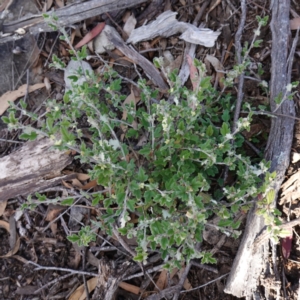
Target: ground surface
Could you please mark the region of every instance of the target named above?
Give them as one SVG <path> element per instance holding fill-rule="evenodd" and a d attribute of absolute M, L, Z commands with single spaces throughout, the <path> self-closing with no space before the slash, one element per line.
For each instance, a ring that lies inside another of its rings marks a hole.
<path fill-rule="evenodd" d="M 68 211 L 57 220 L 62 212 L 61 206 L 40 205 L 32 211 L 28 210 L 15 222 L 11 218 L 24 202 L 26 198 L 20 196 L 9 200 L 0 210 L 0 220 L 11 223 L 11 235 L 4 229 L 0 228 L 0 256 L 4 256 L 11 250 L 12 236 L 18 234 L 21 238 L 15 254 L 5 258 L 0 258 L 0 299 L 84 299 L 84 282 L 90 282 L 91 276 L 79 274 L 78 270 L 97 274 L 101 259 L 110 260 L 112 269 L 126 260 L 118 242 L 105 236 L 100 237 L 86 249 L 81 249 L 66 239 L 68 229 L 77 230 L 81 227 L 72 221 L 72 212 Z M 45 110 L 44 102 L 49 97 L 61 100 L 65 90 L 65 85 L 62 71 L 55 71 L 47 66 L 52 54 L 56 54 L 66 62 L 70 59 L 66 43 L 59 40 L 56 32 L 41 34 L 36 38 L 28 37 L 21 40 L 0 44 L 0 62 L 3 66 L 3 72 L 0 76 L 0 94 L 17 89 L 21 83 L 37 84 L 46 78 L 51 84 L 50 90 L 42 89 L 29 94 L 27 100 L 30 110 L 42 114 Z M 202 7 L 206 7 L 201 17 L 204 26 L 216 30 L 222 30 L 215 46 L 211 48 L 197 46 L 196 57 L 202 61 L 207 54 L 217 57 L 225 70 L 230 70 L 234 64 L 235 58 L 234 38 L 240 19 L 240 1 L 212 1 L 161 1 L 161 5 L 153 7 L 144 17 L 141 7 L 145 9 L 148 3 L 128 10 L 134 14 L 138 21 L 137 27 L 144 23 L 145 19 L 152 20 L 168 9 L 178 12 L 177 19 L 183 22 L 192 23 Z M 223 292 L 227 276 L 209 284 L 209 282 L 229 272 L 239 245 L 239 239 L 235 240 L 216 233 L 207 233 L 202 246 L 203 250 L 212 251 L 217 259 L 217 264 L 207 266 L 193 265 L 188 275 L 187 288 L 203 287 L 180 295 L 180 299 L 229 299 L 237 299 Z M 270 81 L 270 49 L 273 43 L 269 26 L 265 26 L 261 33 L 262 47 L 255 49 L 250 53 L 252 69 L 245 81 L 245 101 L 258 105 L 268 105 L 268 98 L 253 79 L 260 63 L 264 72 L 260 79 Z M 299 225 L 294 231 L 290 256 L 285 258 L 280 254 L 282 247 L 278 246 L 279 271 L 286 290 L 286 299 L 296 299 L 299 286 L 300 254 Z M 296 123 L 291 166 L 287 172 L 286 182 L 292 177 L 296 178 L 286 187 L 288 195 L 279 201 L 284 218 L 299 218 L 300 214 L 298 202 L 300 181 L 297 177 L 299 162 L 295 154 L 300 151 L 300 125 Z M 152 294 L 155 289 L 153 282 L 159 285 L 158 279 L 166 280 L 161 289 L 176 284 L 180 278 L 180 273 L 175 274 L 173 278 L 163 276 L 161 271 L 151 272 L 151 280 L 141 275 L 127 281 L 131 286 L 119 289 L 116 299 L 144 299 Z M 161 56 L 167 48 L 177 61 L 177 68 L 181 64 L 185 43 L 176 35 L 168 38 L 158 38 L 135 46 L 151 62 L 154 56 Z M 253 156 L 264 151 L 270 126 L 270 119 L 261 117 L 255 117 L 250 132 L 244 134 L 248 142 L 244 151 Z M 242 42 L 251 42 L 256 24 L 256 16 L 270 15 L 268 0 L 247 1 L 248 12 Z M 102 56 L 112 64 L 116 64 L 115 69 L 124 77 L 135 80 L 137 75 L 131 62 L 117 51 L 110 51 Z M 79 31 L 90 30 L 99 21 L 103 20 L 120 30 L 124 24 L 122 19 L 126 12 L 122 11 L 120 16 L 112 14 L 109 18 L 106 14 L 80 22 Z M 9 132 L 5 126 L 0 123 L 0 155 L 3 157 L 19 148 L 21 144 L 5 142 L 4 139 L 19 141 L 17 131 Z M 15 1 L 9 18 L 16 18 L 29 12 L 34 13 L 46 8 L 43 1 L 29 1 L 27 5 L 21 7 L 20 1 Z M 56 195 L 65 189 L 79 190 L 89 181 L 83 180 L 64 183 L 48 192 L 50 196 Z M 78 214 L 83 224 L 88 224 L 95 211 L 82 207 Z M 67 168 L 69 172 L 86 173 L 86 167 L 75 161 Z M 299 79 L 299 55 L 296 54 L 292 77 L 292 81 Z M 46 1 L 49 6 L 45 9 L 58 8 L 64 1 Z M 89 62 L 95 71 L 101 67 L 101 61 L 96 59 Z M 131 292 L 133 287 L 144 287 L 144 292 L 137 295 Z M 293 12 L 300 14 L 300 5 L 292 1 Z M 26 263 L 30 261 L 46 268 L 35 271 L 36 266 Z M 215 82 L 216 71 L 211 66 L 209 72 Z M 158 266 L 161 262 L 156 259 L 148 268 Z M 59 268 L 73 269 L 73 273 L 63 272 Z M 11 54 L 16 47 L 20 47 L 21 53 Z M 87 126 L 85 118 L 80 121 L 83 128 Z M 99 299 L 93 297 L 94 287 L 88 299 Z M 242 227 L 245 223 L 245 216 L 241 215 Z M 81 287 L 82 291 L 75 294 L 77 287 Z M 76 42 L 81 39 L 73 34 Z M 128 241 L 128 245 L 134 245 L 134 241 Z M 187 86 L 191 86 L 191 82 L 187 81 Z M 234 87 L 231 92 L 236 94 Z M 296 104 L 299 99 L 296 94 Z M 106 243 L 102 238 L 108 239 Z M 138 268 L 135 273 L 140 273 Z"/>

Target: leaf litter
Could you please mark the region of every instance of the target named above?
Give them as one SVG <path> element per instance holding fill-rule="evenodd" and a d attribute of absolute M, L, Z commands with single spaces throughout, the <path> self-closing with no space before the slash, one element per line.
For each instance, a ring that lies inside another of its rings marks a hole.
<path fill-rule="evenodd" d="M 137 26 L 135 18 L 132 13 L 125 23 L 123 29 L 129 35 L 129 39 L 125 42 L 136 44 L 143 40 L 151 40 L 155 38 L 168 37 L 180 33 L 179 38 L 183 39 L 188 42 L 194 43 L 208 47 L 214 47 L 218 37 L 222 34 L 220 32 L 207 29 L 192 27 L 188 22 L 178 22 L 175 17 L 176 13 L 166 11 L 149 24 L 133 29 Z M 206 60 L 213 66 L 216 73 L 216 81 L 221 87 L 222 82 L 221 78 L 224 77 L 224 73 L 219 71 L 224 71 L 224 67 L 221 62 L 221 57 L 217 58 L 214 55 L 206 54 Z M 196 82 L 199 80 L 197 71 L 195 71 L 192 61 L 192 57 L 188 58 L 191 82 L 195 90 Z M 290 254 L 292 245 L 292 235 L 288 238 L 282 244 L 283 257 L 288 258 Z M 83 189 L 90 182 L 83 184 L 74 180 L 67 183 L 66 188 L 71 191 Z M 156 282 L 159 288 L 164 289 L 166 286 L 166 272 L 161 270 L 160 277 L 156 276 Z M 86 293 L 83 283 L 76 291 L 80 291 L 74 296 L 75 292 L 69 297 L 76 297 L 68 299 L 86 299 Z M 135 107 L 138 102 L 137 98 L 129 87 L 130 92 L 123 105 L 132 103 Z M 120 286 L 129 292 L 134 292 L 138 293 L 139 287 L 135 285 L 125 284 Z M 97 34 L 92 33 L 78 44 L 76 44 L 77 49 L 91 40 L 95 39 Z M 87 285 L 90 293 L 96 288 L 96 278 L 87 279 Z M 216 1 L 206 13 L 207 18 L 217 10 L 221 1 Z M 109 44 L 121 49 L 126 57 L 128 54 L 123 43 L 121 46 L 118 40 L 115 40 Z M 107 44 L 103 43 L 103 49 L 97 53 L 107 54 L 107 50 L 111 50 Z M 297 29 L 297 20 L 292 20 L 291 24 L 292 30 Z M 9 255 L 13 255 L 20 248 L 13 246 Z M 90 179 L 84 174 L 76 180 L 83 181 Z M 184 287 L 187 289 L 194 287 L 187 280 Z M 53 1 L 47 1 L 47 10 L 51 7 Z M 3 223 L 5 230 L 9 232 L 9 228 L 7 224 Z M 123 111 L 123 119 L 126 119 L 126 110 Z M 85 188 L 91 188 L 96 187 L 94 183 L 87 187 Z M 131 58 L 135 63 L 139 62 L 133 54 L 134 59 Z M 62 6 L 61 1 L 55 1 L 56 4 Z M 3 204 L 2 215 L 7 206 Z M 19 96 L 15 100 L 12 93 L 11 101 L 15 101 Z M 141 67 L 147 69 L 144 64 L 140 64 Z M 59 216 L 59 209 L 54 216 Z M 98 37 L 102 34 L 108 25 L 106 25 L 103 31 Z M 115 241 L 115 250 L 118 245 Z M 137 126 L 134 122 L 130 125 Z M 122 130 L 126 129 L 121 125 Z M 150 75 L 148 78 L 153 79 Z M 169 57 L 167 53 L 165 57 Z M 7 108 L 2 111 L 4 113 Z M 139 33 L 139 28 L 142 28 Z M 228 52 L 225 56 L 228 57 Z M 128 20 L 131 18 L 130 23 Z M 51 220 L 47 218 L 47 221 Z"/>

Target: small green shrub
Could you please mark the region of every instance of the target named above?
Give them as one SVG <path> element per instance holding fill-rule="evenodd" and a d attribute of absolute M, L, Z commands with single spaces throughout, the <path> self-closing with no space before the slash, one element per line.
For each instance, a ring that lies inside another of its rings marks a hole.
<path fill-rule="evenodd" d="M 84 193 L 85 197 L 90 198 L 95 207 L 100 206 L 106 208 L 94 224 L 111 236 L 115 229 L 129 238 L 135 237 L 137 241 L 135 261 L 144 262 L 152 251 L 159 251 L 166 263 L 166 267 L 179 266 L 182 261 L 200 257 L 203 263 L 212 263 L 216 261 L 210 253 L 197 251 L 195 245 L 202 240 L 202 232 L 212 216 L 219 215 L 220 221 L 216 227 L 228 235 L 238 237 L 240 223 L 234 221 L 236 213 L 249 209 L 253 198 L 263 195 L 271 190 L 270 183 L 276 174 L 268 174 L 269 164 L 262 160 L 252 159 L 243 154 L 243 137 L 240 133 L 244 130 L 249 130 L 252 116 L 252 108 L 248 103 L 244 103 L 244 111 L 248 111 L 248 116 L 239 119 L 234 132 L 231 131 L 235 100 L 230 94 L 220 93 L 212 87 L 210 78 L 205 75 L 205 67 L 203 63 L 193 60 L 198 72 L 198 86 L 194 91 L 180 85 L 176 71 L 167 75 L 170 88 L 169 96 L 173 101 L 162 100 L 157 102 L 157 92 L 147 85 L 145 80 L 139 80 L 138 85 L 141 92 L 141 100 L 137 108 L 134 103 L 123 105 L 125 97 L 121 92 L 122 78 L 114 71 L 108 68 L 101 78 L 90 72 L 83 73 L 80 68 L 77 75 L 72 76 L 72 87 L 64 96 L 63 101 L 48 100 L 46 113 L 43 118 L 26 111 L 26 104 L 20 101 L 21 107 L 12 104 L 8 117 L 2 117 L 11 129 L 23 129 L 24 133 L 20 137 L 26 139 L 33 139 L 42 134 L 54 140 L 55 147 L 63 151 L 70 149 L 77 151 L 77 158 L 91 166 L 89 173 L 98 183 L 107 189 L 107 193 Z M 70 236 L 70 240 L 85 245 L 94 238 L 90 227 L 76 235 Z M 29 116 L 34 121 L 39 121 L 42 125 L 40 129 L 22 125 L 16 116 L 17 110 Z M 228 73 L 225 82 L 225 87 L 232 85 L 234 79 L 246 69 L 247 65 L 246 59 L 243 64 Z M 88 142 L 79 126 L 78 119 L 86 115 L 91 135 Z M 74 59 L 80 60 L 86 58 L 86 50 L 84 47 Z M 231 179 L 229 183 L 224 182 L 224 172 L 227 168 Z M 56 66 L 63 68 L 64 64 L 55 56 L 53 60 Z M 86 81 L 78 86 L 77 80 L 84 75 Z M 52 201 L 67 201 L 71 204 L 70 200 L 58 198 Z M 160 68 L 160 60 L 156 59 L 155 64 Z M 126 119 L 121 118 L 126 109 Z M 133 216 L 137 222 L 131 222 Z M 274 211 L 264 211 L 269 214 Z"/>

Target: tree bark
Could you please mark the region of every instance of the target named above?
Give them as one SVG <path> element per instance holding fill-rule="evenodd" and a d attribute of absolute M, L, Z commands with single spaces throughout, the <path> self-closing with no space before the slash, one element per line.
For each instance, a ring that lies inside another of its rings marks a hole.
<path fill-rule="evenodd" d="M 81 3 L 71 5 L 58 9 L 54 13 L 58 18 L 58 22 L 61 27 L 68 26 L 75 23 L 108 12 L 128 8 L 142 3 L 148 0 L 122 0 L 124 1 L 116 0 L 92 0 Z M 22 28 L 26 30 L 29 29 L 30 33 L 35 34 L 39 33 L 42 31 L 53 31 L 54 29 L 50 27 L 45 22 L 42 14 L 38 14 L 40 15 L 26 16 L 13 22 L 4 23 L 2 28 L 3 33 L 14 33 L 17 29 Z M 6 42 L 8 40 L 13 38 L 11 37 L 8 37 L 0 39 L 0 43 Z"/>
<path fill-rule="evenodd" d="M 76 176 L 72 174 L 64 176 L 59 172 L 72 162 L 72 158 L 67 153 L 57 150 L 51 148 L 54 142 L 46 138 L 27 143 L 18 150 L 0 159 L 0 202 L 20 195 L 27 195 L 61 183 L 62 179 L 67 180 Z"/>
<path fill-rule="evenodd" d="M 256 291 L 259 284 L 259 276 L 261 275 L 266 263 L 264 256 L 267 251 L 269 251 L 268 240 L 266 241 L 254 251 L 254 241 L 264 227 L 264 220 L 255 213 L 256 208 L 255 205 L 249 213 L 245 232 L 224 291 L 238 297 L 249 297 Z M 273 43 L 271 56 L 272 61 L 270 95 L 271 107 L 271 111 L 275 111 L 279 114 L 290 116 L 295 116 L 295 110 L 293 101 L 285 100 L 282 105 L 278 108 L 274 100 L 280 93 L 285 94 L 287 86 L 290 81 L 291 74 L 288 56 L 288 49 L 290 32 L 289 23 L 289 16 L 290 0 L 277 0 L 272 2 L 272 17 L 271 26 Z M 286 170 L 289 165 L 291 147 L 293 137 L 294 119 L 286 117 L 272 118 L 272 123 L 269 137 L 265 153 L 266 160 L 271 161 L 271 172 L 276 171 L 276 178 L 273 187 L 277 195 L 283 180 Z M 292 55 L 290 59 L 294 59 Z"/>

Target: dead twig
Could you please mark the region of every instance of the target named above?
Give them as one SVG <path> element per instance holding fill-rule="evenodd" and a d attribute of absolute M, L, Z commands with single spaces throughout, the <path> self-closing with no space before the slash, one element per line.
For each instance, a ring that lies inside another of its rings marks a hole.
<path fill-rule="evenodd" d="M 149 274 L 162 270 L 164 265 L 166 264 L 161 264 L 161 265 L 154 267 L 150 269 L 146 270 L 145 271 L 146 274 Z M 142 272 L 135 274 L 129 276 L 125 278 L 123 278 L 123 281 L 127 281 L 134 278 L 144 276 L 144 273 Z"/>
<path fill-rule="evenodd" d="M 242 55 L 241 57 L 242 48 L 241 43 L 242 33 L 245 26 L 246 17 L 247 9 L 246 4 L 246 0 L 242 0 L 241 3 L 241 8 L 242 14 L 239 26 L 235 36 L 235 47 L 236 51 L 237 63 L 240 64 L 242 63 Z M 232 128 L 232 132 L 234 132 L 237 128 L 237 122 L 239 118 L 243 96 L 244 74 L 241 74 L 238 78 L 238 93 L 237 98 L 234 115 L 233 123 Z"/>
<path fill-rule="evenodd" d="M 183 272 L 179 282 L 177 286 L 177 291 L 174 293 L 173 300 L 178 300 L 180 294 L 180 290 L 181 290 L 186 279 L 192 265 L 192 263 L 190 263 L 186 265 L 184 272 Z"/>
<path fill-rule="evenodd" d="M 202 288 L 221 279 L 229 275 L 229 273 L 225 273 L 227 274 L 222 275 L 219 277 L 204 284 L 195 288 L 193 288 L 189 290 L 185 290 L 180 292 L 181 293 L 186 293 Z"/>
<path fill-rule="evenodd" d="M 152 295 L 146 298 L 146 300 L 160 300 L 164 297 L 169 295 L 172 294 L 177 291 L 179 285 L 175 285 L 177 286 L 170 287 L 160 292 L 162 293 Z M 204 287 L 221 279 L 229 275 L 229 273 L 227 273 L 223 275 L 202 285 L 192 289 L 180 291 L 181 295 L 183 293 L 187 293 Z"/>
<path fill-rule="evenodd" d="M 35 266 L 36 268 L 33 270 L 51 270 L 64 272 L 68 272 L 73 274 L 90 276 L 94 277 L 98 277 L 98 274 L 96 273 L 89 272 L 77 270 L 75 270 L 67 268 L 54 267 L 42 266 L 38 264 L 31 261 L 27 261 L 28 264 L 31 264 Z"/>
<path fill-rule="evenodd" d="M 44 285 L 35 291 L 34 294 L 37 294 L 44 289 L 49 287 L 54 284 L 58 282 L 60 282 L 65 279 L 69 277 L 75 275 L 71 273 L 72 274 L 67 274 L 63 276 L 58 277 Z"/>

